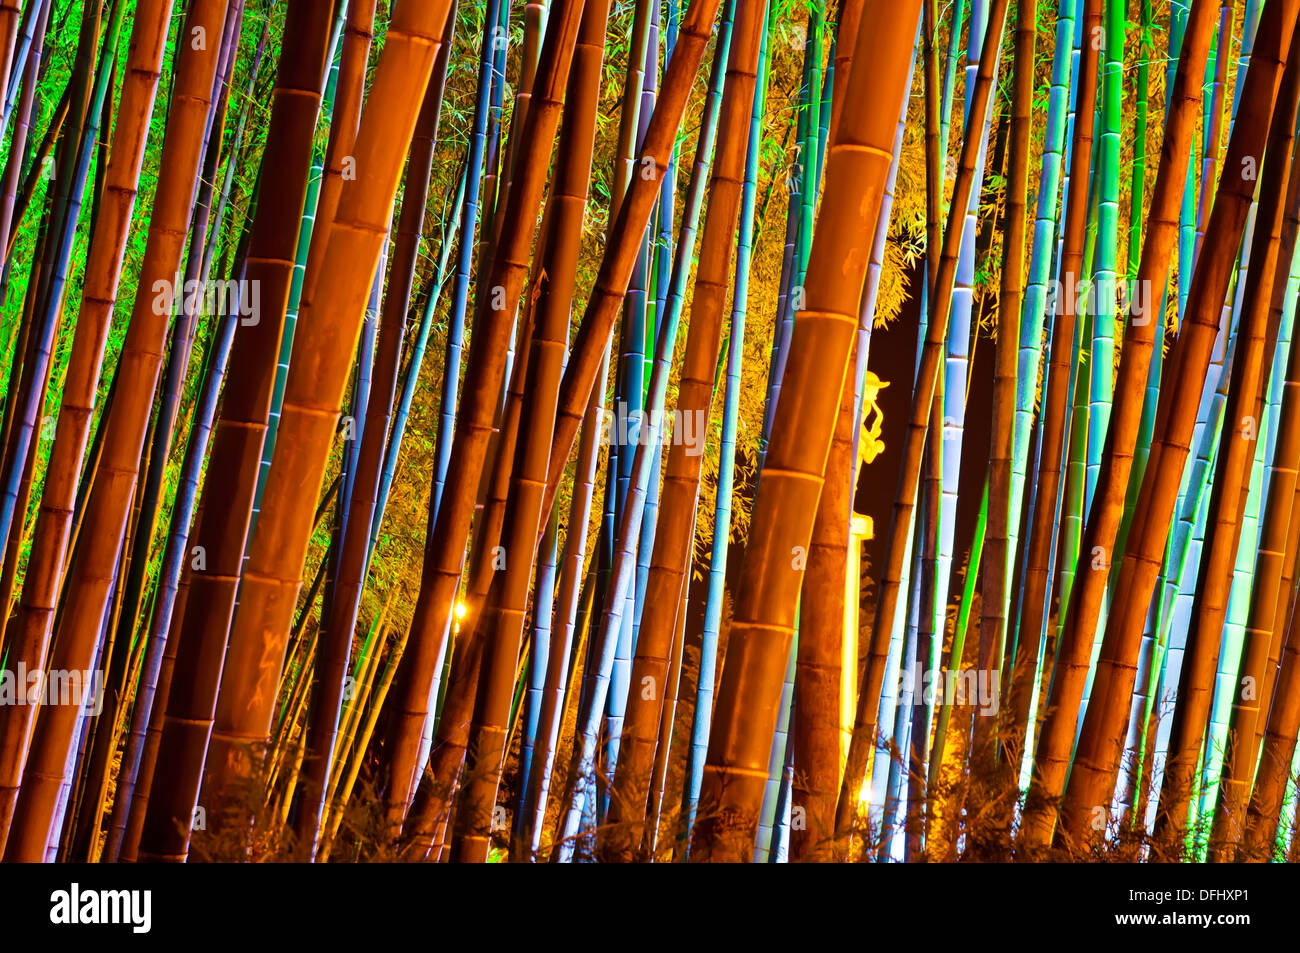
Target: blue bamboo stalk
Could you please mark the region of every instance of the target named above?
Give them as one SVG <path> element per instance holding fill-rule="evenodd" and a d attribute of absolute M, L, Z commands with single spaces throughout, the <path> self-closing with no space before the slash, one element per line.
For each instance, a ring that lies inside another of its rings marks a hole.
<path fill-rule="evenodd" d="M 643 414 L 648 410 L 646 368 L 652 357 L 647 350 L 647 285 L 652 228 L 649 223 L 636 260 L 624 304 L 624 310 L 617 409 L 620 417 L 627 415 L 627 444 L 620 446 L 618 488 L 615 511 L 616 520 L 621 519 L 628 500 L 635 454 L 629 449 L 637 445 L 644 427 Z M 635 585 L 626 588 L 607 700 L 604 776 L 612 778 L 617 764 L 622 728 L 626 709 L 639 606 Z M 658 3 L 638 6 L 637 16 L 647 15 L 644 49 L 629 52 L 642 58 L 641 87 L 636 117 L 634 153 L 639 155 L 654 103 L 658 57 Z M 642 488 L 646 495 L 634 545 L 639 577 L 643 562 L 647 572 L 657 513 L 657 484 L 652 471 Z M 603 819 L 610 795 L 606 786 L 597 812 Z M 650 551 L 640 550 L 649 535 Z"/>

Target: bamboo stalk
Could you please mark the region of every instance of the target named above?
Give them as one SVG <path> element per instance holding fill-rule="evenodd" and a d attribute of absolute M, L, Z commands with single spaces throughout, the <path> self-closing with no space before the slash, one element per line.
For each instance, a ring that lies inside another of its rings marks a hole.
<path fill-rule="evenodd" d="M 970 134 L 985 116 L 1000 47 L 1001 29 L 1007 6 L 1006 0 L 994 0 L 971 103 L 969 130 L 963 145 L 961 162 L 953 192 L 941 258 L 935 280 L 934 312 L 929 319 L 918 370 L 897 492 L 892 507 L 889 535 L 871 634 L 870 657 L 860 687 L 853 734 L 836 812 L 837 834 L 849 834 L 856 821 L 859 797 L 875 741 L 877 709 L 885 673 L 886 660 L 906 553 L 907 542 L 942 351 L 952 304 L 952 294 L 966 214 L 984 137 Z"/>
<path fill-rule="evenodd" d="M 277 451 L 268 475 L 262 513 L 250 538 L 247 566 L 241 575 L 240 604 L 232 625 L 213 726 L 211 749 L 204 771 L 213 814 L 253 774 L 249 746 L 265 742 L 288 629 L 301 584 L 301 575 L 312 527 L 311 513 L 322 482 L 351 361 L 406 154 L 413 136 L 423 97 L 409 97 L 403 92 L 414 80 L 421 88 L 429 82 L 451 0 L 427 4 L 398 3 L 390 21 L 385 47 L 356 136 L 356 166 L 366 173 L 342 185 L 337 214 L 328 220 L 328 243 L 315 273 L 309 260 L 303 314 L 297 333 L 277 439 Z M 302 491 L 315 485 L 317 493 Z"/>
<path fill-rule="evenodd" d="M 97 479 L 86 506 L 85 527 L 88 544 L 74 554 L 64 589 L 67 610 L 61 619 L 50 668 L 88 670 L 99 643 L 129 506 L 157 380 L 168 309 L 157 307 L 160 291 L 169 304 L 188 225 L 220 50 L 219 38 L 228 10 L 227 0 L 196 0 L 189 12 L 191 43 L 182 50 L 163 148 L 162 169 L 140 274 L 143 293 L 137 295 L 118 369 L 130 386 L 119 390 L 104 425 L 106 436 Z M 42 859 L 46 843 L 59 826 L 59 803 L 68 780 L 65 775 L 68 750 L 73 742 L 79 716 L 78 705 L 42 710 L 31 745 L 37 759 L 28 761 L 15 819 L 20 840 L 7 843 L 6 857 Z M 32 606 L 37 623 L 48 632 L 54 621 L 53 604 Z"/>
<path fill-rule="evenodd" d="M 1258 430 L 1262 367 L 1271 361 L 1270 331 L 1275 341 L 1276 329 L 1267 329 L 1291 156 L 1296 106 L 1300 99 L 1300 49 L 1293 40 L 1298 7 L 1272 1 L 1266 4 L 1260 24 L 1261 40 L 1252 54 L 1241 111 L 1230 135 L 1225 169 L 1242 170 L 1242 156 L 1252 159 L 1261 153 L 1266 130 L 1269 143 L 1262 170 L 1260 214 L 1255 223 L 1255 252 L 1247 279 L 1246 306 L 1243 312 L 1210 503 L 1210 527 L 1202 553 L 1200 578 L 1185 652 L 1156 829 L 1157 836 L 1175 842 L 1183 834 L 1193 766 L 1202 745 L 1220 647 L 1219 635 L 1226 610 L 1250 466 Z M 1224 172 L 1201 254 L 1229 257 L 1210 242 L 1219 208 L 1227 203 L 1247 214 L 1255 178 Z M 1293 65 L 1282 81 L 1283 95 L 1279 95 L 1278 78 L 1289 61 Z M 1235 247 L 1245 222 L 1228 233 Z M 1193 300 L 1197 287 L 1200 268 L 1193 280 Z M 1185 360 L 1195 368 L 1193 351 Z"/>
<path fill-rule="evenodd" d="M 806 290 L 806 308 L 796 316 L 787 374 L 755 506 L 729 648 L 730 660 L 724 669 L 701 795 L 701 814 L 693 835 L 692 859 L 747 858 L 767 774 L 765 769 L 793 632 L 794 597 L 804 574 L 797 547 L 806 552 L 847 364 L 848 346 L 857 327 L 859 307 L 884 183 L 889 168 L 903 87 L 920 11 L 920 0 L 902 4 L 870 3 L 864 7 L 846 93 L 847 101 L 865 104 L 860 112 L 844 113 L 828 154 L 825 211 L 814 238 Z M 826 367 L 827 355 L 841 355 L 838 375 Z M 866 196 L 859 202 L 844 202 L 843 194 Z"/>
<path fill-rule="evenodd" d="M 158 739 L 157 759 L 169 767 L 151 789 L 146 819 L 139 838 L 143 858 L 183 860 L 188 849 L 190 820 L 196 806 L 249 523 L 291 283 L 310 166 L 312 142 L 325 75 L 332 18 L 329 11 L 298 0 L 285 13 L 293 33 L 309 40 L 291 46 L 278 65 L 264 160 L 271 171 L 260 183 L 258 209 L 252 221 L 244 277 L 251 287 L 257 287 L 263 304 L 256 323 L 241 324 L 230 349 L 228 381 L 214 430 L 201 511 L 191 532 L 190 547 L 202 547 L 206 569 L 193 573 L 178 631 L 168 641 L 175 644 L 176 662 Z"/>

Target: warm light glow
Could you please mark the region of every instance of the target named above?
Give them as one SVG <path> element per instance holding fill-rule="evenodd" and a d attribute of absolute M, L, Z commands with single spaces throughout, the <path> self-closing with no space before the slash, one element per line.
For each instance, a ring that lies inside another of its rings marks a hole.
<path fill-rule="evenodd" d="M 457 621 L 463 620 L 467 612 L 467 608 L 464 602 L 458 601 L 455 606 L 454 611 L 455 617 Z"/>

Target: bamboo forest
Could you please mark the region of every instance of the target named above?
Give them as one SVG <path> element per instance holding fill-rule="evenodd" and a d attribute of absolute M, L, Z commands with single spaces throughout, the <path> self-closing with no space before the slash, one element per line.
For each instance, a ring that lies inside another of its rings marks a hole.
<path fill-rule="evenodd" d="M 0 853 L 6 862 L 1251 862 L 1300 860 L 1300 341 L 1300 0 L 0 0 Z"/>

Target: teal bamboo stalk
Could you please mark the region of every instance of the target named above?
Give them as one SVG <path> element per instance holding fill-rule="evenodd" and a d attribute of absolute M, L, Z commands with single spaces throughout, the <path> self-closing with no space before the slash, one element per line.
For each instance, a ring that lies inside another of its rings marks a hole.
<path fill-rule="evenodd" d="M 978 222 L 993 107 L 993 96 L 982 116 L 972 114 L 972 94 L 968 92 L 963 103 L 965 136 L 978 136 L 979 146 L 970 194 L 966 204 L 962 238 L 951 296 L 944 367 L 943 422 L 941 439 L 943 500 L 938 513 L 938 539 L 936 573 L 936 592 L 948 593 L 956 525 L 956 499 L 960 470 L 970 362 Z M 979 54 L 990 27 L 997 32 L 998 51 L 994 66 L 995 77 L 1001 60 L 1001 23 L 990 23 L 987 0 L 971 0 L 966 89 L 974 90 L 979 66 Z"/>
<path fill-rule="evenodd" d="M 290 286 L 289 295 L 267 422 L 253 505 L 253 522 L 255 522 L 274 450 L 297 319 L 300 311 L 308 260 L 326 166 L 327 149 L 314 150 Z M 341 40 L 346 8 L 341 4 L 335 16 L 326 76 L 319 113 L 328 123 L 332 120 L 343 51 Z"/>
<path fill-rule="evenodd" d="M 188 554 L 189 534 L 199 490 L 200 477 L 237 321 L 237 308 L 234 313 L 222 316 L 210 345 L 201 397 L 195 411 L 188 440 L 176 499 L 173 505 L 167 548 L 159 572 L 158 591 L 149 617 L 145 659 L 132 711 L 128 735 L 117 780 L 107 844 L 102 859 L 109 863 L 117 861 L 131 810 L 148 728 L 156 704 L 165 700 L 158 697 L 161 669 L 178 600 L 180 578 Z"/>
<path fill-rule="evenodd" d="M 627 503 L 635 456 L 630 447 L 636 445 L 645 424 L 642 418 L 646 393 L 645 370 L 652 357 L 647 351 L 647 322 L 646 291 L 650 224 L 635 262 L 624 303 L 616 406 L 619 417 L 627 417 L 626 444 L 618 445 L 618 478 L 614 517 L 620 519 Z M 641 0 L 635 9 L 620 135 L 634 135 L 633 146 L 623 154 L 629 156 L 639 151 L 654 100 L 653 87 L 658 51 L 658 4 Z M 633 647 L 639 616 L 635 582 L 626 590 L 608 691 L 602 773 L 608 778 L 614 776 L 628 696 Z M 643 537 L 649 536 L 652 542 L 657 518 L 657 480 L 652 472 L 641 489 L 645 496 L 642 515 L 635 528 L 634 551 L 638 572 L 649 556 L 639 551 Z M 605 785 L 598 816 L 602 818 L 608 809 L 609 789 Z"/>
<path fill-rule="evenodd" d="M 439 218 L 443 223 L 439 256 L 425 293 L 425 301 L 403 379 L 393 419 L 392 432 L 386 449 L 369 543 L 369 552 L 372 557 L 378 541 L 389 496 L 394 479 L 412 403 L 418 386 L 435 314 L 445 289 L 449 262 L 461 225 L 464 193 L 467 185 L 468 167 L 464 164 L 457 179 L 456 190 Z"/>
<path fill-rule="evenodd" d="M 1071 94 L 1077 64 L 1074 42 L 1082 0 L 1059 0 L 1045 137 L 1037 193 L 1038 197 L 1019 334 L 1020 351 L 1017 372 L 1016 409 L 1009 504 L 1008 549 L 1012 554 L 1019 550 L 1021 514 L 1039 382 L 1043 375 L 1044 327 L 1050 303 L 1048 286 L 1057 238 L 1057 206 L 1062 194 L 1062 176 L 1069 177 L 1064 161 L 1069 122 L 1073 109 Z M 1022 751 L 1027 750 L 1031 679 L 1012 680 L 1005 665 L 1002 682 L 1012 689 L 1004 707 L 1003 736 L 1011 740 L 1025 730 L 1026 734 L 1020 745 Z M 1024 664 L 1038 651 L 1039 630 L 1020 631 L 1018 607 L 1012 604 L 1006 630 L 1006 658 L 1014 660 L 1011 665 Z M 1023 658 L 1020 653 L 1019 639 L 1027 639 Z M 1014 580 L 1010 572 L 1006 579 L 1009 594 Z"/>
<path fill-rule="evenodd" d="M 1087 431 L 1086 482 L 1083 500 L 1085 513 L 1091 507 L 1110 421 L 1113 388 L 1119 229 L 1119 187 L 1121 153 L 1125 16 L 1125 0 L 1106 0 L 1103 21 L 1105 38 L 1101 77 L 1101 99 L 1097 155 L 1098 221 L 1090 309 L 1093 315 Z"/>
<path fill-rule="evenodd" d="M 788 277 L 790 284 L 783 300 L 778 302 L 780 327 L 779 342 L 769 378 L 763 433 L 768 438 L 774 420 L 788 355 L 789 342 L 810 252 L 819 181 L 817 157 L 820 151 L 818 136 L 820 129 L 820 88 L 824 12 L 822 2 L 813 2 L 809 9 L 804 56 L 804 85 L 801 91 L 800 111 L 801 115 L 799 157 L 796 169 L 798 181 L 798 217 L 794 232 L 793 258 Z M 794 206 L 796 196 L 792 190 L 790 200 Z"/>

